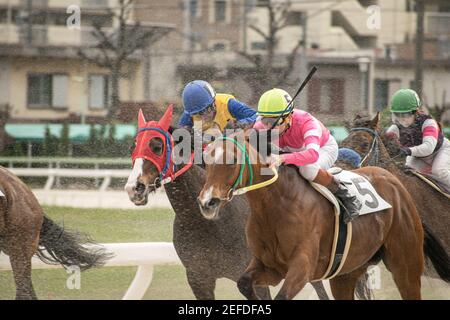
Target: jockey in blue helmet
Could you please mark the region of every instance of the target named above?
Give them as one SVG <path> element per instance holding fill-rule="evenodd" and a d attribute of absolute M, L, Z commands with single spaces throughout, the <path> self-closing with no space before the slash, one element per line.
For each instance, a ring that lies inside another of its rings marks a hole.
<path fill-rule="evenodd" d="M 212 87 L 208 82 L 201 80 L 194 80 L 186 85 L 183 91 L 182 96 L 184 111 L 179 123 L 182 126 L 190 128 L 194 127 L 196 123 L 201 123 L 201 129 L 206 130 L 215 127 L 222 131 L 232 123 L 234 127 L 251 127 L 256 119 L 256 111 L 245 104 L 235 99 L 235 97 L 229 94 L 216 93 Z"/>

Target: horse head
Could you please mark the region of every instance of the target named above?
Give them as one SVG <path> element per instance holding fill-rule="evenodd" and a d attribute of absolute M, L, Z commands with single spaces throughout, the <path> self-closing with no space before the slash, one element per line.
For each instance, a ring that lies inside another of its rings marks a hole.
<path fill-rule="evenodd" d="M 377 115 L 372 119 L 366 116 L 357 115 L 354 119 L 348 136 L 341 142 L 340 147 L 341 148 L 349 149 L 355 151 L 362 159 L 360 164 L 362 165 L 366 160 L 371 160 L 378 161 L 377 159 L 379 151 L 379 147 L 380 115 L 378 112 Z"/>
<path fill-rule="evenodd" d="M 163 116 L 159 121 L 146 121 L 142 110 L 139 111 L 138 120 L 138 129 L 135 140 L 134 150 L 132 156 L 133 168 L 125 187 L 131 201 L 137 205 L 145 205 L 148 201 L 148 196 L 150 192 L 154 192 L 160 186 L 163 179 L 172 175 L 174 171 L 173 166 L 172 154 L 174 143 L 172 136 L 169 130 L 174 108 L 170 105 Z"/>
<path fill-rule="evenodd" d="M 265 158 L 270 152 L 270 147 L 264 155 L 258 148 L 251 147 L 260 142 L 258 132 L 253 129 L 248 129 L 244 131 L 239 131 L 229 136 L 221 137 L 217 139 L 206 148 L 204 152 L 204 158 L 206 170 L 206 181 L 197 199 L 202 214 L 206 219 L 215 220 L 220 218 L 221 208 L 232 199 L 235 193 L 240 194 L 239 190 L 245 189 L 246 186 L 251 186 L 255 183 L 259 183 L 267 177 L 261 177 L 260 173 L 266 162 Z"/>

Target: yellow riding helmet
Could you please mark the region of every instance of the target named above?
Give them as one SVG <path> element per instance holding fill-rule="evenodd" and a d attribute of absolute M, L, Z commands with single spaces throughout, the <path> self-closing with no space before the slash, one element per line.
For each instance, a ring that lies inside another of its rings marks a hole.
<path fill-rule="evenodd" d="M 290 95 L 284 90 L 275 88 L 265 92 L 259 99 L 257 114 L 261 116 L 269 117 L 271 116 L 275 117 L 280 115 L 286 110 L 286 113 L 288 113 L 292 110 L 292 105 L 288 111 L 286 108 L 292 99 Z"/>

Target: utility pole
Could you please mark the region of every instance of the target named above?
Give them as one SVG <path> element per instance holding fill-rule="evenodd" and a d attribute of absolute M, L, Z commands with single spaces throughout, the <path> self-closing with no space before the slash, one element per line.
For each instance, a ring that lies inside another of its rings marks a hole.
<path fill-rule="evenodd" d="M 303 11 L 301 16 L 302 38 L 302 47 L 300 55 L 300 78 L 304 78 L 307 75 L 308 71 L 307 51 L 308 47 L 307 40 L 307 22 L 308 18 L 307 11 Z M 300 104 L 306 106 L 307 102 L 306 98 L 307 96 L 308 95 L 303 95 L 300 99 Z"/>
<path fill-rule="evenodd" d="M 246 53 L 247 53 L 247 37 L 248 37 L 247 33 L 248 19 L 247 15 L 248 11 L 248 0 L 244 0 L 244 4 L 243 19 L 243 52 Z"/>
<path fill-rule="evenodd" d="M 424 13 L 425 9 L 423 0 L 416 0 L 417 21 L 416 24 L 415 62 L 415 80 L 414 82 L 415 90 L 422 100 L 423 86 L 423 57 L 424 35 Z"/>
<path fill-rule="evenodd" d="M 32 46 L 32 0 L 27 0 L 27 44 L 30 46 Z"/>
<path fill-rule="evenodd" d="M 184 51 L 189 52 L 193 51 L 192 50 L 192 41 L 191 20 L 191 0 L 184 0 L 184 23 L 183 27 L 185 36 L 184 39 L 183 47 Z"/>

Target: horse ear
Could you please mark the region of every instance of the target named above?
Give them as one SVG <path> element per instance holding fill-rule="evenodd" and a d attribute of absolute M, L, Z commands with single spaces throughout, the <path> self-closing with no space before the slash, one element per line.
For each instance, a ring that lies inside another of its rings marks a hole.
<path fill-rule="evenodd" d="M 376 116 L 370 121 L 370 127 L 375 130 L 378 130 L 379 129 L 380 119 L 380 112 L 377 112 Z"/>
<path fill-rule="evenodd" d="M 138 128 L 140 129 L 145 127 L 147 122 L 146 122 L 142 109 L 139 109 L 138 118 Z"/>
<path fill-rule="evenodd" d="M 158 123 L 163 129 L 167 131 L 169 129 L 173 114 L 173 106 L 174 105 L 170 104 L 163 116 L 158 122 Z"/>

